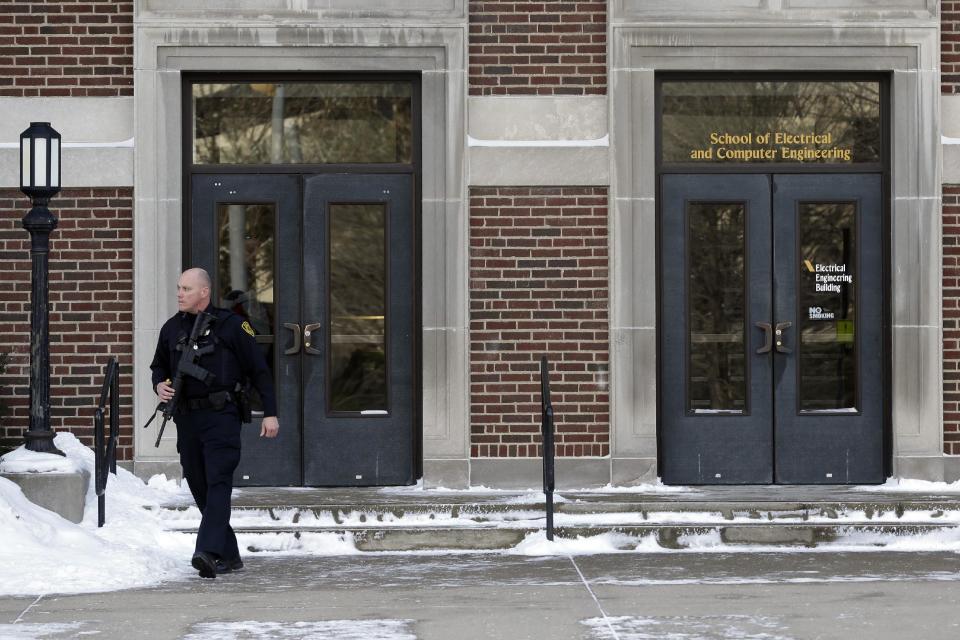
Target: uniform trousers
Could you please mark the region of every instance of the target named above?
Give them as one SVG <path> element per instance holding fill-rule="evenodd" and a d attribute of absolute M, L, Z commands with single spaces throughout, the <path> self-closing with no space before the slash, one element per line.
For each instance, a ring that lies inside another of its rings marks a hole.
<path fill-rule="evenodd" d="M 240 558 L 235 532 L 230 525 L 231 501 L 233 474 L 240 461 L 241 447 L 241 424 L 239 414 L 235 406 L 229 404 L 221 410 L 202 409 L 176 415 L 177 433 L 177 445 L 184 476 L 202 516 L 194 552 L 205 552 L 228 561 Z"/>

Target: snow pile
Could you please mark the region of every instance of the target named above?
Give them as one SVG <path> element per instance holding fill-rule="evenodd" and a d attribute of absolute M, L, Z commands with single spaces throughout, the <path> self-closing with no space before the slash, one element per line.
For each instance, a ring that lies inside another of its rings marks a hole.
<path fill-rule="evenodd" d="M 328 638 L 342 640 L 417 640 L 412 628 L 414 621 L 408 620 L 376 619 L 372 620 L 337 620 L 302 622 L 273 622 L 249 621 L 201 623 L 194 625 L 190 632 L 183 640 L 234 640 L 238 638 L 244 638 L 252 640 L 270 640 L 278 638 L 287 638 L 293 640 L 315 640 Z"/>
<path fill-rule="evenodd" d="M 648 483 L 626 486 L 617 486 L 609 484 L 599 488 L 591 488 L 579 489 L 575 491 L 568 491 L 568 493 L 601 493 L 624 494 L 671 494 L 692 492 L 697 489 L 685 486 L 680 486 L 666 485 L 658 478 L 656 483 Z"/>
<path fill-rule="evenodd" d="M 633 616 L 601 617 L 587 619 L 580 622 L 591 630 L 591 639 L 604 640 L 615 638 L 637 640 L 651 638 L 689 639 L 696 638 L 737 638 L 747 640 L 786 640 L 792 636 L 787 633 L 786 625 L 782 618 L 731 614 L 719 614 L 645 618 Z"/>
<path fill-rule="evenodd" d="M 583 555 L 607 553 L 616 553 L 635 549 L 637 545 L 637 538 L 625 534 L 610 532 L 588 537 L 578 536 L 573 539 L 556 537 L 551 541 L 546 539 L 546 531 L 538 531 L 529 534 L 515 547 L 507 551 L 507 554 L 533 556 L 564 555 Z"/>
<path fill-rule="evenodd" d="M 0 460 L 0 472 L 5 473 L 74 473 L 80 470 L 79 466 L 70 458 L 51 453 L 41 453 L 29 451 L 23 446 L 6 454 Z"/>
<path fill-rule="evenodd" d="M 160 506 L 174 504 L 193 504 L 185 484 L 156 475 L 146 483 L 121 467 L 109 476 L 106 495 L 106 520 L 104 528 L 97 528 L 98 503 L 95 491 L 94 454 L 70 433 L 61 432 L 53 442 L 67 457 L 28 451 L 22 447 L 5 455 L 0 463 L 6 471 L 12 468 L 45 472 L 87 470 L 91 479 L 86 497 L 84 519 L 78 525 L 29 501 L 16 484 L 0 477 L 0 568 L 0 595 L 67 593 L 88 593 L 149 586 L 166 581 L 196 577 L 189 563 L 196 537 L 168 528 L 170 512 Z M 249 547 L 264 553 L 325 555 L 358 553 L 351 536 L 324 533 L 303 535 L 300 539 L 289 536 L 241 536 L 241 548 Z M 199 512 L 192 506 L 181 513 L 199 523 Z"/>
<path fill-rule="evenodd" d="M 953 494 L 960 493 L 960 480 L 951 483 L 927 481 L 914 479 L 888 478 L 885 484 L 879 485 L 871 485 L 850 487 L 852 491 L 873 492 L 904 493 L 947 494 Z"/>
<path fill-rule="evenodd" d="M 9 480 L 0 478 L 0 529 L 4 543 L 0 548 L 0 591 L 1 595 L 94 592 L 150 585 L 193 574 L 187 561 L 192 551 L 192 541 L 188 536 L 167 532 L 155 516 L 144 508 L 157 505 L 181 491 L 176 482 L 159 479 L 147 485 L 125 470 L 118 469 L 118 476 L 110 475 L 107 505 L 107 525 L 97 529 L 97 499 L 92 480 L 87 494 L 84 521 L 78 525 L 27 500 L 18 486 Z M 88 471 L 93 478 L 94 453 L 82 445 L 71 433 L 59 433 L 55 440 L 56 446 L 67 454 L 67 460 L 74 468 Z M 11 460 L 22 468 L 44 466 L 47 454 L 38 454 L 21 448 L 4 456 L 4 464 Z M 37 465 L 29 464 L 32 457 L 37 457 Z"/>

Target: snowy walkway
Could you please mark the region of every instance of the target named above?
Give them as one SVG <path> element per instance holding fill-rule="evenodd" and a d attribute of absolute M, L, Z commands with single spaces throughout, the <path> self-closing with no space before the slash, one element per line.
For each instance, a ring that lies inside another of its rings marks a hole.
<path fill-rule="evenodd" d="M 245 571 L 209 581 L 192 578 L 155 587 L 110 594 L 0 598 L 0 638 L 50 640 L 91 637 L 100 640 L 139 638 L 182 640 L 424 640 L 521 639 L 637 640 L 650 638 L 783 640 L 815 638 L 956 639 L 960 625 L 960 580 L 957 555 L 946 553 L 878 553 L 732 554 L 629 554 L 532 558 L 500 554 L 412 555 L 379 554 L 343 557 L 252 557 Z"/>

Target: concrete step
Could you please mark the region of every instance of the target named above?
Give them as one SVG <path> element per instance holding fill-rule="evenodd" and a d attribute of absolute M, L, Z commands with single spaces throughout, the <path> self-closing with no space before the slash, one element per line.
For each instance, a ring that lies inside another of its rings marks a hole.
<path fill-rule="evenodd" d="M 759 521 L 793 523 L 854 520 L 858 521 L 895 522 L 904 519 L 950 522 L 960 525 L 960 505 L 953 503 L 930 502 L 870 503 L 775 503 L 759 505 L 755 503 L 601 503 L 566 502 L 555 505 L 556 517 L 573 521 L 598 518 L 614 520 L 618 523 L 683 523 L 691 520 L 716 518 L 728 521 Z M 259 519 L 292 524 L 316 522 L 328 522 L 339 524 L 390 523 L 449 520 L 465 523 L 506 522 L 544 517 L 544 503 L 493 504 L 390 504 L 285 505 L 280 507 L 234 506 L 231 517 L 238 521 Z M 164 506 L 160 516 L 172 523 L 190 518 L 192 505 Z M 199 517 L 194 508 L 192 515 Z"/>
<path fill-rule="evenodd" d="M 734 545 L 763 545 L 813 547 L 829 543 L 843 543 L 881 547 L 906 536 L 956 529 L 956 524 L 920 522 L 787 525 L 776 523 L 730 524 L 704 522 L 679 525 L 648 524 L 561 526 L 555 527 L 556 538 L 571 539 L 614 533 L 630 537 L 623 540 L 624 548 L 634 548 L 640 539 L 654 540 L 663 549 L 682 549 L 700 547 L 704 542 Z M 502 550 L 518 546 L 529 534 L 543 531 L 543 527 L 528 524 L 515 526 L 490 525 L 460 526 L 380 526 L 376 525 L 275 527 L 264 526 L 234 527 L 242 545 L 252 552 L 276 548 L 269 538 L 285 536 L 297 540 L 305 540 L 313 536 L 334 535 L 351 541 L 359 551 Z M 196 528 L 178 529 L 186 534 L 196 534 Z"/>
<path fill-rule="evenodd" d="M 556 495 L 555 512 L 556 536 L 563 538 L 589 537 L 604 533 L 624 533 L 624 545 L 653 540 L 665 549 L 683 549 L 705 544 L 795 545 L 810 547 L 830 543 L 882 546 L 911 535 L 955 530 L 960 538 L 960 495 L 867 492 L 847 487 L 757 487 L 701 488 L 674 493 L 564 492 Z M 281 548 L 284 543 L 335 534 L 364 551 L 399 550 L 492 550 L 513 548 L 529 534 L 545 529 L 545 506 L 542 492 L 456 492 L 367 489 L 242 488 L 233 500 L 232 525 L 248 548 Z M 190 504 L 162 506 L 158 513 L 169 529 L 195 533 L 200 513 Z"/>

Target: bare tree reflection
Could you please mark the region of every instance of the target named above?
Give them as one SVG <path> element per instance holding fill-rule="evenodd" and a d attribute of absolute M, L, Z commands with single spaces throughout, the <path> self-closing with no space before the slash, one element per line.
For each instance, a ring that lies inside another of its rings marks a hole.
<path fill-rule="evenodd" d="M 744 410 L 745 404 L 744 315 L 745 311 L 744 208 L 743 204 L 690 204 L 688 208 L 688 304 L 690 343 L 689 401 L 691 409 L 726 410 Z"/>
<path fill-rule="evenodd" d="M 662 153 L 665 162 L 691 162 L 690 151 L 708 147 L 711 133 L 758 134 L 773 132 L 831 134 L 832 143 L 805 144 L 804 147 L 825 149 L 832 147 L 850 148 L 852 152 L 850 162 L 877 162 L 881 159 L 880 82 L 862 81 L 820 82 L 808 81 L 744 81 L 723 82 L 669 81 L 662 84 Z M 847 163 L 843 160 L 812 159 L 814 163 Z M 724 162 L 715 156 L 711 162 Z"/>
<path fill-rule="evenodd" d="M 355 163 L 412 162 L 412 87 L 408 82 L 361 82 L 328 82 L 268 84 L 246 83 L 193 85 L 194 125 L 194 162 L 198 164 Z"/>

